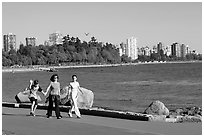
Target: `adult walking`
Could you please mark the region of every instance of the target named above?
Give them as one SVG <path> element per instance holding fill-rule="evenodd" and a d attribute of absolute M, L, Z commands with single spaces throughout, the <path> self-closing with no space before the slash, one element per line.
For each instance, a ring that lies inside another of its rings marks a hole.
<path fill-rule="evenodd" d="M 57 119 L 61 119 L 63 117 L 60 114 L 59 104 L 60 100 L 60 83 L 58 82 L 59 76 L 57 74 L 53 74 L 55 75 L 52 75 L 50 79 L 51 81 L 48 87 L 47 88 L 45 95 L 46 94 L 49 92 L 49 103 L 47 113 L 47 117 L 48 119 L 51 115 L 52 117 L 53 102 L 55 103 L 55 112 Z"/>
<path fill-rule="evenodd" d="M 72 117 L 72 109 L 74 108 L 75 113 L 77 117 L 77 118 L 81 118 L 81 115 L 79 110 L 77 104 L 78 93 L 79 91 L 83 93 L 80 87 L 79 82 L 77 82 L 77 77 L 78 76 L 74 75 L 72 76 L 72 80 L 69 84 L 69 87 L 71 99 L 72 104 L 71 102 L 71 108 L 70 108 L 68 113 L 69 117 Z"/>

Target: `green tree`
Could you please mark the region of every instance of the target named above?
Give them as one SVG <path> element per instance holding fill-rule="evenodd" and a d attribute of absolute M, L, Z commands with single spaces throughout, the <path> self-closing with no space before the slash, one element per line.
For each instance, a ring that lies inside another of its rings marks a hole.
<path fill-rule="evenodd" d="M 122 55 L 121 58 L 121 62 L 126 63 L 127 63 L 131 62 L 131 58 L 126 55 Z"/>

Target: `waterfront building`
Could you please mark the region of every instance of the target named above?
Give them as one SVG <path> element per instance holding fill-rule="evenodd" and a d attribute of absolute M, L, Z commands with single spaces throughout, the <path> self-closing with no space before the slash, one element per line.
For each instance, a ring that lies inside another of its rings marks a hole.
<path fill-rule="evenodd" d="M 157 46 L 155 44 L 152 49 L 152 53 L 158 53 L 157 50 Z"/>
<path fill-rule="evenodd" d="M 120 56 L 125 55 L 126 48 L 127 44 L 126 45 L 123 41 L 121 44 L 120 42 L 120 49 L 119 47 L 120 52 Z"/>
<path fill-rule="evenodd" d="M 191 52 L 190 48 L 187 44 L 186 46 L 186 54 L 190 54 Z"/>
<path fill-rule="evenodd" d="M 13 33 L 9 33 L 3 36 L 4 47 L 3 45 L 4 51 L 6 51 L 7 52 L 11 50 L 12 49 L 17 50 L 16 43 L 16 35 L 12 34 Z"/>
<path fill-rule="evenodd" d="M 54 32 L 56 33 L 49 34 L 49 45 L 62 44 L 63 44 L 63 35 L 59 32 Z"/>
<path fill-rule="evenodd" d="M 163 50 L 163 45 L 160 41 L 157 45 L 157 53 L 160 55 L 161 50 Z"/>
<path fill-rule="evenodd" d="M 145 48 L 144 46 L 144 55 L 149 56 L 150 56 L 151 52 L 150 54 L 150 49 L 147 45 Z"/>
<path fill-rule="evenodd" d="M 181 46 L 178 42 L 176 45 L 176 56 L 180 58 L 181 56 Z"/>
<path fill-rule="evenodd" d="M 186 57 L 187 52 L 186 51 L 186 45 L 185 44 L 181 44 L 181 56 L 182 58 Z"/>
<path fill-rule="evenodd" d="M 176 55 L 176 47 L 177 43 L 173 43 L 171 46 L 171 55 L 175 57 Z"/>
<path fill-rule="evenodd" d="M 136 60 L 138 58 L 137 43 L 137 39 L 133 37 L 129 38 L 127 40 L 126 50 L 125 54 L 129 57 L 131 57 L 132 60 Z"/>
<path fill-rule="evenodd" d="M 32 46 L 36 46 L 36 38 L 34 37 L 27 37 L 25 38 L 26 42 L 26 46 L 31 45 Z"/>
<path fill-rule="evenodd" d="M 167 45 L 164 50 L 164 54 L 168 56 L 172 55 L 171 54 L 171 46 Z"/>
<path fill-rule="evenodd" d="M 148 46 L 140 48 L 139 47 L 138 54 L 139 55 L 141 55 L 150 56 L 151 52 Z"/>

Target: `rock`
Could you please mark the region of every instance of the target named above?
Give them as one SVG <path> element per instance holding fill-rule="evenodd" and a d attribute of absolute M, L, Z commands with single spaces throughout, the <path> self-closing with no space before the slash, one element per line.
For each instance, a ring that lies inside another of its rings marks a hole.
<path fill-rule="evenodd" d="M 180 109 L 176 109 L 176 111 L 175 111 L 177 115 L 181 115 L 184 111 L 183 109 L 179 108 Z"/>
<path fill-rule="evenodd" d="M 180 115 L 184 115 L 182 116 L 188 115 L 192 116 L 197 115 L 197 114 L 202 116 L 202 109 L 198 107 L 189 107 L 185 108 L 182 108 L 176 109 L 176 113 Z"/>
<path fill-rule="evenodd" d="M 149 121 L 153 121 L 162 122 L 166 122 L 166 115 L 152 115 L 150 116 L 149 117 Z"/>
<path fill-rule="evenodd" d="M 178 117 L 178 122 L 183 122 L 181 123 L 186 122 L 202 122 L 202 117 L 192 116 L 184 116 L 179 118 Z"/>
<path fill-rule="evenodd" d="M 82 92 L 83 93 L 79 92 L 78 95 L 77 104 L 79 108 L 88 108 L 92 107 L 94 98 L 94 95 L 92 91 L 82 87 L 81 86 Z M 65 86 L 60 92 L 61 95 L 60 96 L 61 100 L 60 98 L 61 105 L 62 104 L 66 105 L 68 103 L 69 105 L 70 101 L 69 103 L 70 99 L 70 91 L 68 90 L 68 86 Z"/>
<path fill-rule="evenodd" d="M 168 116 L 169 115 L 169 111 L 168 108 L 166 108 L 164 104 L 161 102 L 157 100 L 157 101 L 152 102 L 149 106 L 144 112 L 145 114 L 160 115 L 164 115 Z"/>

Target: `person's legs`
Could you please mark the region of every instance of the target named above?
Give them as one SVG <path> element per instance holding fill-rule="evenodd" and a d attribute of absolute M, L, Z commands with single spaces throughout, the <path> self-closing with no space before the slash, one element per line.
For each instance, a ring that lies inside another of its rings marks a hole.
<path fill-rule="evenodd" d="M 33 97 L 30 98 L 31 104 L 30 115 L 33 115 L 34 108 L 35 102 Z"/>
<path fill-rule="evenodd" d="M 74 110 L 77 117 L 78 118 L 82 117 L 81 116 L 80 112 L 77 105 L 77 98 L 74 98 L 73 100 Z"/>
<path fill-rule="evenodd" d="M 73 106 L 73 102 L 74 101 L 70 100 L 70 105 L 71 103 L 70 110 L 69 108 L 68 113 L 69 117 L 72 117 L 72 112 Z"/>
<path fill-rule="evenodd" d="M 59 102 L 60 98 L 59 96 L 55 96 L 55 101 L 54 99 L 55 103 L 55 112 L 56 116 L 58 119 L 61 118 L 59 106 Z"/>
<path fill-rule="evenodd" d="M 52 116 L 53 103 L 52 96 L 53 95 L 49 95 L 49 103 L 47 113 L 47 114 L 48 119 L 51 115 Z"/>
<path fill-rule="evenodd" d="M 35 99 L 35 103 L 33 111 L 33 114 L 35 114 L 35 111 L 38 105 L 37 99 Z"/>

